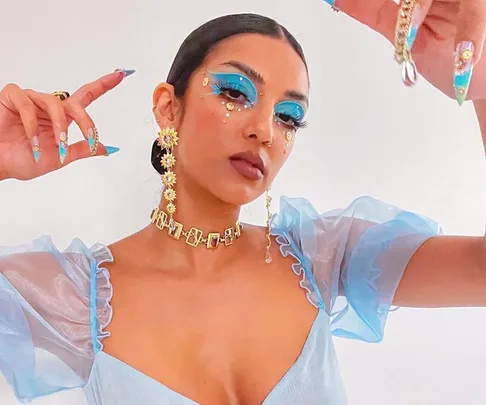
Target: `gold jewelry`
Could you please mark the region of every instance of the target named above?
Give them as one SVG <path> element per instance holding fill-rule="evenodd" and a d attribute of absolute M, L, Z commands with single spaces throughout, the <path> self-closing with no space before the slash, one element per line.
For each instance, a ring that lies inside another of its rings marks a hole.
<path fill-rule="evenodd" d="M 409 34 L 412 22 L 412 12 L 418 0 L 401 0 L 399 7 L 398 16 L 395 31 L 395 39 L 394 44 L 395 50 L 394 57 L 396 61 L 402 65 L 402 79 L 405 85 L 410 86 L 415 85 L 417 78 L 417 67 L 412 59 L 411 50 L 408 44 L 408 34 Z"/>
<path fill-rule="evenodd" d="M 175 222 L 173 219 L 173 215 L 176 211 L 175 198 L 176 200 L 176 191 L 173 189 L 177 181 L 177 177 L 173 169 L 176 163 L 176 159 L 172 152 L 173 147 L 178 145 L 178 134 L 174 128 L 166 127 L 159 132 L 158 144 L 165 153 L 162 157 L 160 163 L 166 170 L 162 176 L 162 181 L 165 187 L 165 190 L 163 196 L 166 201 L 166 208 L 170 217 L 168 225 L 170 232 L 174 232 L 176 229 Z"/>
<path fill-rule="evenodd" d="M 219 245 L 223 243 L 227 246 L 231 245 L 237 239 L 241 236 L 242 230 L 242 225 L 237 221 L 234 226 L 226 229 L 223 234 L 213 232 L 204 237 L 203 231 L 197 228 L 192 227 L 189 231 L 184 230 L 184 225 L 174 221 L 172 223 L 172 228 L 170 223 L 171 219 L 167 221 L 170 215 L 156 207 L 151 214 L 151 222 L 153 223 L 161 230 L 167 229 L 169 236 L 177 241 L 182 237 L 184 237 L 187 245 L 194 247 L 205 244 L 207 249 L 216 249 Z"/>
<path fill-rule="evenodd" d="M 267 141 L 263 142 L 267 145 L 266 146 L 270 148 L 275 143 L 276 137 L 271 137 L 273 138 L 269 141 Z"/>
<path fill-rule="evenodd" d="M 52 95 L 59 98 L 62 102 L 63 101 L 69 98 L 70 96 L 69 92 L 65 91 L 55 91 L 57 92 L 53 92 Z"/>
<path fill-rule="evenodd" d="M 265 258 L 265 262 L 268 264 L 272 263 L 272 259 L 270 251 L 271 245 L 271 223 L 272 215 L 270 209 L 272 198 L 270 194 L 271 190 L 271 186 L 267 189 L 266 194 L 266 199 L 267 219 L 266 223 L 267 229 L 267 235 L 266 233 L 267 242 Z"/>
<path fill-rule="evenodd" d="M 285 137 L 287 141 L 287 145 L 288 147 L 293 138 L 292 132 L 288 131 L 287 133 L 286 131 Z"/>

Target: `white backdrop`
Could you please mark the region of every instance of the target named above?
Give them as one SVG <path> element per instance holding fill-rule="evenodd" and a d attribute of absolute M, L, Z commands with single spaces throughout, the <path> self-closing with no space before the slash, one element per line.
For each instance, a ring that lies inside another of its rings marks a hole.
<path fill-rule="evenodd" d="M 241 3 L 221 0 L 190 1 L 144 0 L 137 2 L 125 0 L 44 1 L 0 0 L 0 87 L 10 82 L 42 91 L 70 90 L 116 68 L 135 68 L 138 72 L 90 108 L 104 143 L 119 146 L 122 151 L 111 157 L 86 160 L 32 182 L 5 181 L 0 184 L 0 245 L 21 243 L 48 232 L 62 249 L 76 236 L 88 243 L 110 243 L 146 225 L 150 211 L 159 198 L 160 180 L 150 164 L 150 150 L 157 131 L 151 119 L 151 97 L 153 88 L 165 78 L 174 55 L 187 34 L 209 18 L 236 12 L 256 12 L 272 16 L 288 27 L 302 43 L 310 64 L 312 95 L 308 129 L 300 133 L 292 156 L 273 187 L 274 201 L 282 194 L 307 197 L 321 210 L 346 206 L 354 197 L 365 194 L 429 216 L 441 222 L 448 234 L 483 235 L 485 222 L 485 160 L 478 126 L 470 102 L 461 108 L 422 80 L 413 90 L 402 87 L 399 68 L 392 59 L 392 47 L 381 37 L 341 14 L 334 14 L 321 0 L 247 0 Z M 450 405 L 455 404 L 484 405 L 486 401 L 486 309 L 421 310 L 402 309 L 390 316 L 384 343 L 377 345 L 335 340 L 351 405 Z M 38 404 L 83 404 L 79 390 L 37 400 Z M 243 221 L 264 223 L 264 202 L 262 198 L 244 209 Z M 0 405 L 17 404 L 7 385 L 0 376 Z M 71 141 L 82 135 L 71 130 Z"/>

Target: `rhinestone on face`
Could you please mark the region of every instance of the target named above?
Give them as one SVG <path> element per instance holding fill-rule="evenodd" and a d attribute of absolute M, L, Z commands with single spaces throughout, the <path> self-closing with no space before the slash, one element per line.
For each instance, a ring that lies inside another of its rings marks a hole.
<path fill-rule="evenodd" d="M 226 104 L 226 107 L 228 111 L 233 111 L 235 109 L 235 105 L 232 103 L 230 102 Z"/>
<path fill-rule="evenodd" d="M 203 81 L 203 86 L 206 87 L 210 84 L 209 83 L 210 80 L 207 76 Z"/>
<path fill-rule="evenodd" d="M 230 118 L 228 117 L 230 117 L 230 113 L 226 113 L 226 117 Z"/>

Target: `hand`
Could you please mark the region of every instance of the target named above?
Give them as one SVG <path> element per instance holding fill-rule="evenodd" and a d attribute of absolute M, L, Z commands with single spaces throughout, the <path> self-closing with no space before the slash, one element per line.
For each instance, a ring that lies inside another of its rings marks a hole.
<path fill-rule="evenodd" d="M 414 32 L 418 31 L 412 49 L 413 58 L 421 75 L 434 86 L 448 96 L 456 98 L 460 106 L 466 98 L 473 100 L 486 99 L 486 60 L 481 59 L 486 33 L 486 0 L 419 0 L 414 10 L 413 21 L 415 28 L 410 34 L 410 42 L 413 42 Z M 392 0 L 336 0 L 335 6 L 353 18 L 368 26 L 393 43 L 398 12 L 398 5 Z M 473 66 L 474 76 L 471 81 Z M 330 3 L 334 0 L 324 0 Z"/>
<path fill-rule="evenodd" d="M 119 148 L 107 147 L 98 142 L 95 124 L 85 109 L 91 103 L 116 86 L 133 71 L 116 71 L 81 87 L 69 98 L 63 101 L 53 95 L 41 93 L 31 90 L 23 90 L 15 84 L 9 84 L 0 91 L 0 179 L 13 178 L 21 180 L 29 180 L 58 169 L 67 164 L 80 159 L 98 155 L 105 155 L 115 152 Z M 74 120 L 88 141 L 81 141 L 68 146 L 68 128 Z"/>

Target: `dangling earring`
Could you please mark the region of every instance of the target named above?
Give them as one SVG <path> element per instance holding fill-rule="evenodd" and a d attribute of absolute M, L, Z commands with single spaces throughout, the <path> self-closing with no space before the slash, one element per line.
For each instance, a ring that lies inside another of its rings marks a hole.
<path fill-rule="evenodd" d="M 266 199 L 267 219 L 266 223 L 267 227 L 267 235 L 266 233 L 267 242 L 265 258 L 265 262 L 268 264 L 272 263 L 272 259 L 270 251 L 271 245 L 271 223 L 272 215 L 270 209 L 272 198 L 270 194 L 271 190 L 271 186 L 267 189 L 266 194 Z"/>
<path fill-rule="evenodd" d="M 177 177 L 173 169 L 176 163 L 176 159 L 172 152 L 173 148 L 178 145 L 178 134 L 174 128 L 167 127 L 163 129 L 159 133 L 158 143 L 165 153 L 161 159 L 161 166 L 167 170 L 162 176 L 162 181 L 165 187 L 165 190 L 163 196 L 166 202 L 166 209 L 170 217 L 169 224 L 169 234 L 171 234 L 175 231 L 176 227 L 173 219 L 173 215 L 176 211 L 176 207 L 175 202 L 176 198 L 176 194 L 174 187 L 177 181 Z"/>

